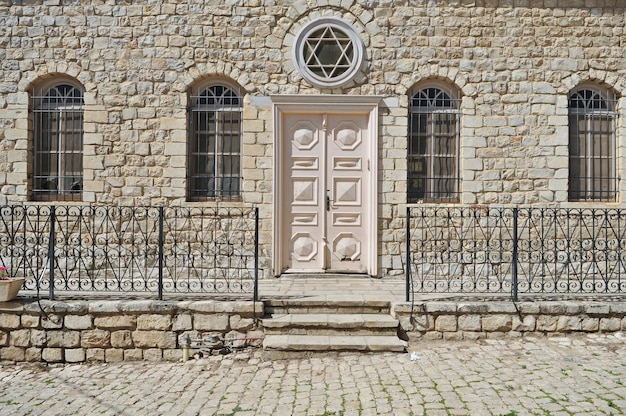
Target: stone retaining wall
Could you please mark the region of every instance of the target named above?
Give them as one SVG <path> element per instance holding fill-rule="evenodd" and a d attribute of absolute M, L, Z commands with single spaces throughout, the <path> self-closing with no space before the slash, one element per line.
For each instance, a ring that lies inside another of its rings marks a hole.
<path fill-rule="evenodd" d="M 176 361 L 182 358 L 182 337 L 205 338 L 211 335 L 220 335 L 225 338 L 263 338 L 262 323 L 255 324 L 254 317 L 263 317 L 263 304 L 249 301 L 99 301 L 41 301 L 48 318 L 43 314 L 36 301 L 23 300 L 0 304 L 0 362 L 109 362 L 138 360 L 159 361 Z M 398 303 L 392 305 L 392 315 L 399 320 L 402 330 L 406 331 L 410 339 L 473 339 L 509 336 L 518 337 L 528 333 L 549 335 L 554 334 L 626 331 L 626 302 L 557 301 L 523 302 L 490 301 L 460 302 L 427 301 L 415 303 Z M 261 339 L 236 341 L 241 346 L 250 345 L 261 346 Z"/>
<path fill-rule="evenodd" d="M 48 316 L 44 315 L 36 302 L 26 301 L 0 303 L 0 361 L 19 362 L 23 361 L 40 362 L 107 362 L 141 360 L 157 361 L 166 360 L 170 361 L 182 359 L 181 343 L 184 336 L 188 334 L 192 338 L 204 338 L 210 335 L 220 335 L 226 338 L 261 337 L 262 333 L 255 325 L 254 316 L 261 317 L 264 305 L 250 301 L 194 301 L 172 302 L 166 301 L 137 300 L 131 301 L 42 301 L 41 305 Z M 249 343 L 261 343 L 253 340 Z"/>
<path fill-rule="evenodd" d="M 401 303 L 392 305 L 392 315 L 398 319 L 402 328 L 413 338 L 442 339 L 475 339 L 502 336 L 522 336 L 527 333 L 553 334 L 602 332 L 600 333 L 626 331 L 626 302 L 578 301 L 533 301 L 515 303 L 511 301 L 485 302 L 454 302 L 426 301 L 413 304 Z"/>

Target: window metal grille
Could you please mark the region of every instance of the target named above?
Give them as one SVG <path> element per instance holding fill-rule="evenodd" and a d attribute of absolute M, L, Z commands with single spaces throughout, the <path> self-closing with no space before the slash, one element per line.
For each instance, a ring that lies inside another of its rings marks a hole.
<path fill-rule="evenodd" d="M 458 150 L 460 133 L 459 128 L 459 100 L 452 94 L 437 88 L 432 87 L 419 90 L 411 99 L 408 150 L 408 202 L 459 202 L 459 183 Z"/>
<path fill-rule="evenodd" d="M 615 201 L 617 193 L 616 156 L 615 146 L 616 106 L 616 95 L 606 90 L 602 91 L 593 89 L 581 89 L 572 93 L 569 98 L 569 201 Z"/>
<path fill-rule="evenodd" d="M 59 84 L 37 94 L 33 93 L 31 97 L 32 103 L 33 136 L 32 179 L 32 198 L 39 201 L 82 200 L 83 178 L 83 107 L 84 103 L 82 90 L 72 85 L 64 84 Z"/>
<path fill-rule="evenodd" d="M 241 144 L 242 102 L 239 94 L 229 87 L 222 85 L 211 85 L 196 95 L 191 95 L 190 128 L 189 173 L 188 198 L 192 201 L 199 201 L 211 199 L 234 199 L 240 197 L 241 183 Z"/>

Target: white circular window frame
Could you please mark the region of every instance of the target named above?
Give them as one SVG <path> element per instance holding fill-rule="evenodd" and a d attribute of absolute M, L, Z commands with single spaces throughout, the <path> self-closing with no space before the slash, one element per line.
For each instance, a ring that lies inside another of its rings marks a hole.
<path fill-rule="evenodd" d="M 364 49 L 362 40 L 352 25 L 338 18 L 330 17 L 322 17 L 314 20 L 310 22 L 301 29 L 298 34 L 292 51 L 293 59 L 295 66 L 304 79 L 315 86 L 325 88 L 329 88 L 341 86 L 347 83 L 353 79 L 362 66 L 364 55 Z M 313 33 L 325 27 L 332 27 L 341 31 L 347 35 L 352 43 L 354 55 L 350 68 L 340 75 L 332 78 L 321 77 L 311 71 L 305 63 L 304 52 L 304 43 Z"/>

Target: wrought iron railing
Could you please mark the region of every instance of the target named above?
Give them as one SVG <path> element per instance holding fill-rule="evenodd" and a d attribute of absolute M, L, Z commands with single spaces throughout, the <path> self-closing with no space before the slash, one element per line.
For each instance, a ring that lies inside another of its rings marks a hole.
<path fill-rule="evenodd" d="M 607 294 L 626 293 L 626 210 L 613 209 L 447 207 L 409 207 L 407 211 L 406 296 L 408 301 L 411 295 L 417 293 L 496 293 L 509 294 L 517 301 L 519 294 Z"/>
<path fill-rule="evenodd" d="M 191 293 L 250 294 L 258 300 L 258 208 L 154 207 L 70 206 L 2 206 L 0 210 L 0 261 L 7 269 L 11 277 L 25 277 L 25 289 L 48 291 L 51 300 L 56 291 L 155 292 L 161 300 L 164 293 Z"/>

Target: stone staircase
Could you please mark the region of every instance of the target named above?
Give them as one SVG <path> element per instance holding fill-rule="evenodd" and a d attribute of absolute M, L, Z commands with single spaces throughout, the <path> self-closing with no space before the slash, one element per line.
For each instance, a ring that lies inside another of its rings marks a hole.
<path fill-rule="evenodd" d="M 383 352 L 381 351 L 402 352 L 406 350 L 407 343 L 398 337 L 399 322 L 390 315 L 390 301 L 343 299 L 329 299 L 324 296 L 314 298 L 278 299 L 265 301 L 265 316 L 263 323 L 265 335 L 263 344 L 264 350 L 285 351 L 313 351 L 317 352 L 344 351 Z"/>

